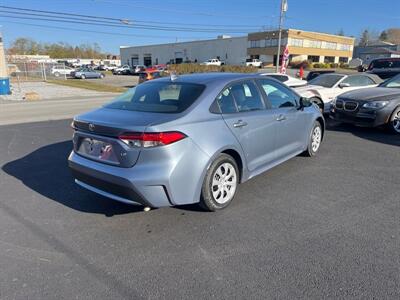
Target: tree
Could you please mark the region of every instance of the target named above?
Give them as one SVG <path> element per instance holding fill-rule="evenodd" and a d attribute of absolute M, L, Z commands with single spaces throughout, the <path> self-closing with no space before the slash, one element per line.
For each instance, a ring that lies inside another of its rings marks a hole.
<path fill-rule="evenodd" d="M 343 29 L 342 28 L 338 31 L 337 35 L 342 36 L 346 35 L 345 34 Z"/>
<path fill-rule="evenodd" d="M 386 30 L 387 34 L 387 41 L 394 44 L 400 44 L 400 28 L 390 28 Z"/>
<path fill-rule="evenodd" d="M 369 43 L 371 39 L 371 37 L 369 32 L 366 28 L 362 33 L 358 43 L 359 46 L 367 46 Z"/>
<path fill-rule="evenodd" d="M 388 39 L 388 35 L 386 31 L 384 31 L 386 30 L 382 31 L 379 37 L 379 40 L 383 41 L 387 41 Z"/>

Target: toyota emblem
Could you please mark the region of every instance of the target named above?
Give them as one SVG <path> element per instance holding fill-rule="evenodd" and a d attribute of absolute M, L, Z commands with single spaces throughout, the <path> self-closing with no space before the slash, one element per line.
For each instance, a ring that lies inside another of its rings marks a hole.
<path fill-rule="evenodd" d="M 91 123 L 89 125 L 89 129 L 90 131 L 94 131 L 95 129 L 95 125 Z"/>

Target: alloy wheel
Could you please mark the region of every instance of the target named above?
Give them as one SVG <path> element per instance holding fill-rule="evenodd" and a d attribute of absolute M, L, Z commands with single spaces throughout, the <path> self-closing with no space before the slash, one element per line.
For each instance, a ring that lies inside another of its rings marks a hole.
<path fill-rule="evenodd" d="M 393 129 L 398 133 L 400 133 L 400 111 L 398 111 L 394 116 L 392 123 Z"/>
<path fill-rule="evenodd" d="M 322 131 L 320 126 L 316 126 L 313 131 L 312 136 L 311 146 L 312 150 L 314 153 L 317 152 L 320 146 L 321 142 L 322 135 Z"/>
<path fill-rule="evenodd" d="M 235 168 L 231 163 L 225 162 L 218 167 L 214 173 L 212 179 L 212 185 L 211 183 L 212 193 L 214 198 L 217 203 L 222 204 L 229 202 L 234 197 L 237 186 L 237 176 Z"/>

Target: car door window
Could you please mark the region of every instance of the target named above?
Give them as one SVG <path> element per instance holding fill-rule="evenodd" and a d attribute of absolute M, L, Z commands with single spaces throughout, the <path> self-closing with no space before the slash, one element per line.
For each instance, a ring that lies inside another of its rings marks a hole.
<path fill-rule="evenodd" d="M 237 110 L 230 88 L 227 88 L 223 90 L 217 98 L 217 101 L 220 108 L 221 113 L 226 114 L 231 113 L 235 113 L 238 111 Z"/>
<path fill-rule="evenodd" d="M 260 80 L 260 83 L 263 89 L 272 108 L 276 109 L 277 108 L 296 107 L 297 103 L 295 94 L 281 84 L 272 81 L 266 80 Z"/>
<path fill-rule="evenodd" d="M 356 75 L 354 76 L 350 76 L 343 80 L 342 83 L 346 83 L 350 85 L 350 87 L 359 86 L 366 86 L 375 84 L 375 82 L 370 78 L 366 76 L 360 75 Z"/>
<path fill-rule="evenodd" d="M 246 81 L 246 82 L 235 84 L 229 88 L 232 94 L 239 112 L 251 111 L 256 110 L 260 110 L 264 109 L 264 105 L 257 87 L 252 81 Z"/>

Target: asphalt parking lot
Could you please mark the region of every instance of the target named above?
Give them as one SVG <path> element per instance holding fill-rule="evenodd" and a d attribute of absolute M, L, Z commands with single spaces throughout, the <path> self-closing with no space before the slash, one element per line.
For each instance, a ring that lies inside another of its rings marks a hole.
<path fill-rule="evenodd" d="M 70 120 L 0 126 L 0 299 L 70 299 L 75 298 L 106 299 L 212 299 L 320 299 L 324 298 L 399 299 L 400 265 L 400 198 L 399 194 L 400 154 L 400 137 L 378 130 L 363 129 L 346 126 L 329 126 L 323 146 L 316 158 L 297 157 L 241 185 L 237 198 L 228 209 L 215 213 L 200 212 L 195 206 L 165 208 L 144 212 L 139 208 L 120 204 L 81 189 L 74 184 L 67 168 L 66 158 L 71 148 Z"/>

